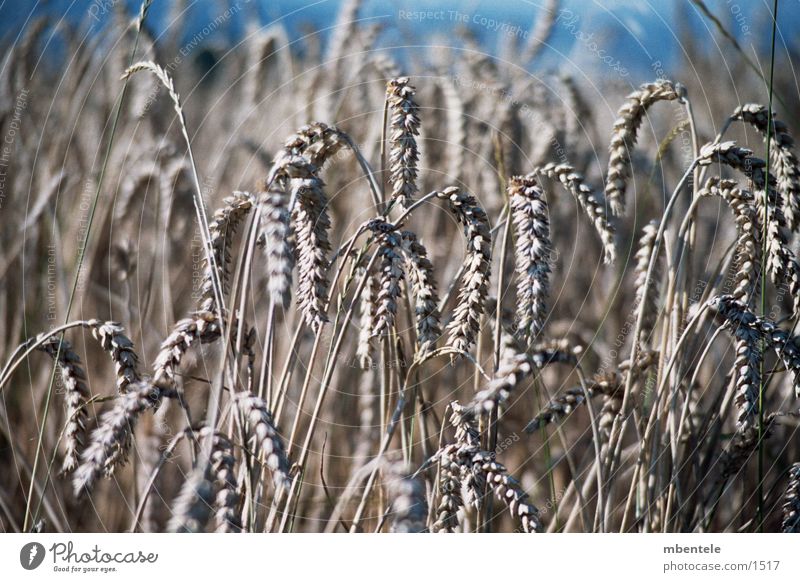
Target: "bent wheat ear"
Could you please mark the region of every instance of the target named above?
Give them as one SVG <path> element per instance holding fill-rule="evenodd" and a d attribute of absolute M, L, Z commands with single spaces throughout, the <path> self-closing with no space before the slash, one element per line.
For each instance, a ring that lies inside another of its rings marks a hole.
<path fill-rule="evenodd" d="M 775 118 L 774 111 L 770 119 L 768 107 L 762 105 L 751 103 L 738 107 L 731 116 L 731 120 L 738 120 L 751 125 L 767 140 L 767 135 L 771 135 L 771 146 L 770 157 L 777 182 L 777 186 L 783 202 L 782 211 L 786 218 L 788 228 L 796 233 L 800 225 L 800 165 L 794 151 L 794 141 L 785 124 Z"/>
<path fill-rule="evenodd" d="M 466 408 L 467 414 L 476 415 L 482 412 L 488 412 L 499 406 L 504 405 L 522 383 L 536 372 L 551 364 L 558 363 L 575 364 L 577 360 L 574 353 L 565 344 L 555 343 L 556 344 L 530 348 L 527 352 L 514 354 L 510 353 L 503 358 L 494 379 L 489 382 L 487 387 L 477 393 Z"/>
<path fill-rule="evenodd" d="M 650 106 L 659 101 L 681 100 L 685 98 L 685 89 L 680 85 L 667 80 L 661 80 L 641 85 L 639 89 L 628 95 L 626 103 L 619 110 L 614 124 L 610 146 L 610 154 L 605 191 L 606 198 L 614 215 L 622 215 L 625 211 L 625 193 L 631 173 L 631 153 L 636 145 L 638 131 Z"/>
<path fill-rule="evenodd" d="M 460 443 L 446 445 L 434 454 L 432 461 L 439 463 L 442 475 L 440 483 L 443 493 L 443 502 L 447 498 L 446 505 L 440 504 L 437 509 L 439 516 L 433 527 L 434 531 L 452 531 L 458 521 L 457 513 L 465 501 L 458 490 L 458 486 L 469 492 L 469 503 L 477 507 L 482 507 L 486 490 L 491 492 L 508 507 L 511 516 L 523 532 L 528 533 L 541 532 L 542 528 L 539 510 L 531 503 L 527 494 L 516 479 L 509 474 L 505 466 L 495 461 L 493 452 L 481 450 L 477 446 Z"/>
<path fill-rule="evenodd" d="M 796 395 L 800 398 L 800 348 L 796 337 L 792 337 L 770 320 L 757 316 L 743 304 L 737 301 L 731 295 L 723 295 L 712 298 L 708 303 L 709 307 L 717 314 L 725 327 L 735 330 L 744 328 L 755 332 L 759 340 L 763 341 L 767 346 L 772 347 L 776 354 L 782 361 L 787 370 L 791 372 Z"/>
<path fill-rule="evenodd" d="M 134 344 L 125 334 L 124 328 L 116 322 L 104 321 L 93 319 L 86 322 L 93 336 L 99 343 L 103 350 L 107 352 L 114 363 L 115 367 L 117 388 L 120 393 L 126 391 L 129 385 L 140 380 L 140 376 L 137 369 L 138 363 L 138 357 L 134 350 Z"/>
<path fill-rule="evenodd" d="M 219 270 L 219 279 L 221 283 L 223 294 L 227 291 L 229 285 L 231 257 L 230 251 L 236 231 L 253 207 L 254 197 L 249 192 L 237 192 L 223 200 L 223 206 L 215 211 L 213 218 L 209 224 L 210 239 L 216 265 Z M 200 299 L 198 303 L 198 310 L 218 313 L 213 288 L 213 276 L 208 261 L 204 260 L 204 276 L 200 286 Z"/>
<path fill-rule="evenodd" d="M 557 423 L 571 414 L 577 408 L 586 401 L 583 389 L 580 385 L 566 390 L 543 406 L 535 418 L 525 427 L 525 432 L 532 433 L 539 431 L 542 426 L 546 426 L 550 424 Z"/>
<path fill-rule="evenodd" d="M 86 403 L 89 398 L 90 394 L 86 384 L 86 376 L 81 364 L 80 356 L 73 351 L 70 343 L 63 339 L 59 350 L 59 337 L 53 336 L 38 347 L 55 359 L 57 355 L 66 403 L 66 425 L 64 431 L 64 441 L 65 453 L 62 468 L 62 473 L 66 474 L 71 472 L 78 466 L 79 456 L 84 444 L 85 428 L 87 417 Z"/>
<path fill-rule="evenodd" d="M 197 341 L 204 343 L 214 341 L 220 337 L 219 317 L 214 313 L 209 311 L 201 311 L 196 313 L 191 317 L 178 321 L 174 326 L 171 333 L 161 344 L 153 365 L 153 383 L 162 387 L 174 387 L 176 373 L 187 351 Z"/>
<path fill-rule="evenodd" d="M 286 487 L 290 484 L 289 463 L 282 440 L 274 423 L 272 415 L 265 401 L 250 393 L 239 393 L 235 398 L 236 405 L 244 419 L 246 432 L 250 436 L 254 453 L 259 456 L 263 453 L 267 466 L 272 473 L 273 481 L 277 488 Z"/>
<path fill-rule="evenodd" d="M 698 194 L 700 196 L 718 196 L 725 201 L 733 213 L 738 233 L 737 246 L 737 270 L 735 282 L 736 287 L 732 294 L 739 301 L 747 305 L 757 292 L 757 282 L 761 251 L 760 237 L 761 233 L 760 220 L 755 207 L 754 197 L 749 191 L 740 189 L 733 180 L 723 180 L 718 177 L 710 177 Z"/>
<path fill-rule="evenodd" d="M 112 475 L 117 466 L 124 464 L 132 441 L 133 431 L 140 415 L 147 410 L 157 407 L 163 395 L 158 388 L 146 382 L 138 382 L 128 386 L 128 391 L 119 396 L 113 408 L 102 415 L 96 429 L 92 432 L 90 442 L 81 455 L 81 463 L 74 472 L 73 485 L 77 497 L 90 491 L 98 477 L 102 475 L 107 477 Z"/>
<path fill-rule="evenodd" d="M 746 177 L 751 180 L 756 190 L 762 190 L 766 187 L 768 178 L 770 183 L 774 184 L 774 177 L 766 175 L 766 161 L 754 156 L 752 151 L 746 148 L 739 147 L 734 141 L 708 143 L 701 148 L 697 162 L 701 166 L 709 166 L 714 163 L 726 165 L 741 172 Z"/>
<path fill-rule="evenodd" d="M 387 102 L 391 116 L 390 123 L 390 175 L 389 180 L 392 187 L 392 200 L 396 202 L 403 211 L 413 203 L 418 190 L 417 180 L 419 153 L 416 139 L 420 130 L 419 108 L 414 99 L 415 89 L 409 82 L 409 77 L 398 77 L 390 80 L 387 84 Z"/>
<path fill-rule="evenodd" d="M 540 176 L 545 176 L 562 184 L 575 198 L 591 221 L 603 244 L 604 263 L 608 264 L 614 262 L 616 257 L 615 230 L 609 223 L 605 211 L 594 190 L 586 184 L 585 178 L 570 165 L 566 164 L 559 164 L 549 163 L 544 166 L 534 169 L 533 174 Z"/>
<path fill-rule="evenodd" d="M 480 317 L 484 312 L 488 294 L 488 286 L 491 273 L 491 234 L 487 215 L 473 196 L 462 192 L 457 187 L 449 187 L 441 192 L 437 192 L 437 197 L 448 201 L 450 210 L 463 227 L 466 243 L 466 254 L 464 260 L 458 301 L 451 320 L 447 327 L 448 335 L 447 345 L 461 351 L 467 351 L 475 341 L 480 329 Z"/>
<path fill-rule="evenodd" d="M 348 144 L 347 136 L 337 128 L 320 122 L 316 122 L 300 127 L 286 142 L 276 157 L 269 175 L 266 181 L 268 185 L 275 184 L 280 185 L 292 176 L 292 166 L 298 166 L 296 158 L 301 156 L 309 164 L 317 168 L 322 168 L 326 162 Z"/>
<path fill-rule="evenodd" d="M 517 276 L 517 321 L 519 335 L 524 344 L 531 345 L 543 329 L 546 317 L 546 300 L 549 293 L 549 284 L 551 249 L 548 209 L 542 192 L 535 177 L 530 175 L 525 177 L 517 176 L 510 178 L 508 185 L 508 193 L 515 240 L 515 268 Z"/>

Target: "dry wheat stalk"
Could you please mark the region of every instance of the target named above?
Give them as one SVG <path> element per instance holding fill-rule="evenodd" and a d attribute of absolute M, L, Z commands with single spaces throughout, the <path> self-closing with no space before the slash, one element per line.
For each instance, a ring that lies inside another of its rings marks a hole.
<path fill-rule="evenodd" d="M 396 202 L 402 210 L 407 209 L 414 201 L 417 191 L 417 168 L 419 157 L 416 137 L 419 133 L 420 124 L 418 106 L 414 99 L 415 91 L 414 87 L 410 85 L 408 77 L 392 78 L 387 84 L 387 103 L 391 115 L 390 122 L 391 131 L 390 138 L 390 175 L 389 179 L 392 189 L 392 200 Z"/>
<path fill-rule="evenodd" d="M 621 364 L 619 370 L 597 375 L 586 383 L 586 390 L 591 398 L 603 395 L 605 419 L 601 418 L 601 425 L 609 429 L 614 416 L 619 410 L 621 406 L 623 388 L 626 375 L 630 373 L 637 377 L 653 363 L 654 359 L 653 352 L 643 352 L 641 356 L 639 365 L 631 369 L 627 361 Z M 534 433 L 544 426 L 561 421 L 578 407 L 585 403 L 585 394 L 582 386 L 576 386 L 568 389 L 545 404 L 535 418 L 530 421 L 525 430 L 530 433 Z"/>
<path fill-rule="evenodd" d="M 755 191 L 755 204 L 759 221 L 762 226 L 766 220 L 766 241 L 765 250 L 766 267 L 771 279 L 776 286 L 785 285 L 793 302 L 792 308 L 794 314 L 800 313 L 800 265 L 788 243 L 787 238 L 784 232 L 785 222 L 775 191 L 771 187 L 766 194 L 767 198 L 766 203 L 764 190 Z"/>
<path fill-rule="evenodd" d="M 408 230 L 401 232 L 401 248 L 406 258 L 406 267 L 407 279 L 411 284 L 415 305 L 415 313 L 417 328 L 417 340 L 421 354 L 425 354 L 434 347 L 436 342 L 441 335 L 440 316 L 438 309 L 439 300 L 433 273 L 433 267 L 428 258 L 427 251 L 423 245 L 419 243 L 415 234 Z"/>
<path fill-rule="evenodd" d="M 546 300 L 549 293 L 549 283 L 551 252 L 550 231 L 548 209 L 544 196 L 535 177 L 530 175 L 525 177 L 517 176 L 510 178 L 508 185 L 509 202 L 514 231 L 515 257 L 515 268 L 517 275 L 517 321 L 518 335 L 525 344 L 531 345 L 542 331 L 546 318 Z"/>
<path fill-rule="evenodd" d="M 757 423 L 758 415 L 759 393 L 762 381 L 761 370 L 763 363 L 760 343 L 758 333 L 745 327 L 737 327 L 733 332 L 736 338 L 735 347 L 736 355 L 734 365 L 736 388 L 735 403 L 739 411 L 737 419 L 737 430 L 745 430 Z"/>
<path fill-rule="evenodd" d="M 757 425 L 747 424 L 745 428 L 735 433 L 728 448 L 723 451 L 718 462 L 720 467 L 720 473 L 713 489 L 717 489 L 720 484 L 739 473 L 761 442 L 771 437 L 774 426 L 777 424 L 775 414 L 766 414 L 761 431 Z"/>
<path fill-rule="evenodd" d="M 83 449 L 87 416 L 87 411 L 85 406 L 90 394 L 86 384 L 86 376 L 81 364 L 80 356 L 73 351 L 70 343 L 65 340 L 61 341 L 61 345 L 58 337 L 54 336 L 38 347 L 55 359 L 57 355 L 65 398 L 66 408 L 66 425 L 64 431 L 64 444 L 65 450 L 62 471 L 65 474 L 72 472 L 78 465 L 80 453 Z"/>
<path fill-rule="evenodd" d="M 800 533 L 800 463 L 795 463 L 789 470 L 789 482 L 784 497 L 783 514 L 782 531 L 785 533 Z"/>
<path fill-rule="evenodd" d="M 100 419 L 97 428 L 92 432 L 90 442 L 81 454 L 81 463 L 74 473 L 73 484 L 76 495 L 81 495 L 90 491 L 98 477 L 112 475 L 117 466 L 125 463 L 133 436 L 133 430 L 140 415 L 145 411 L 156 407 L 164 394 L 156 387 L 146 382 L 137 382 L 128 386 L 128 390 L 117 398 L 114 407 L 103 414 Z"/>
<path fill-rule="evenodd" d="M 722 163 L 740 171 L 751 180 L 756 190 L 754 203 L 761 226 L 766 222 L 766 265 L 773 281 L 777 285 L 786 284 L 793 300 L 793 313 L 800 313 L 800 265 L 789 247 L 783 230 L 786 225 L 781 197 L 774 187 L 774 176 L 766 174 L 766 163 L 753 155 L 751 150 L 738 147 L 735 142 L 727 142 L 706 144 L 701 150 L 699 160 L 700 165 L 709 165 L 713 163 Z"/>
<path fill-rule="evenodd" d="M 622 215 L 625 210 L 625 194 L 627 182 L 631 175 L 631 154 L 636 144 L 638 131 L 650 106 L 659 101 L 684 100 L 686 90 L 680 85 L 667 80 L 660 80 L 655 82 L 643 84 L 638 89 L 627 96 L 627 101 L 619 110 L 614 124 L 610 146 L 610 154 L 605 191 L 606 198 L 614 215 Z"/>
<path fill-rule="evenodd" d="M 463 466 L 458 457 L 459 445 L 449 445 L 438 452 L 435 456 L 439 466 L 439 480 L 438 484 L 439 494 L 439 502 L 436 509 L 436 518 L 431 528 L 431 532 L 452 532 L 459 526 L 459 513 L 465 506 L 462 490 L 462 480 Z"/>
<path fill-rule="evenodd" d="M 559 11 L 559 0 L 546 0 L 546 3 L 540 9 L 528 42 L 522 55 L 521 63 L 529 63 L 547 46 L 547 42 L 553 32 Z"/>
<path fill-rule="evenodd" d="M 466 120 L 463 96 L 454 83 L 448 79 L 441 83 L 442 92 L 445 101 L 447 129 L 447 180 L 451 183 L 461 183 L 463 177 L 465 153 L 467 139 L 466 132 Z"/>
<path fill-rule="evenodd" d="M 563 419 L 568 416 L 579 406 L 584 403 L 585 397 L 583 387 L 577 386 L 568 389 L 542 407 L 537 415 L 525 428 L 526 432 L 532 433 L 538 431 L 543 426 L 559 422 Z"/>
<path fill-rule="evenodd" d="M 245 422 L 246 433 L 251 437 L 253 445 L 252 452 L 259 456 L 263 453 L 267 467 L 272 472 L 273 482 L 277 488 L 288 486 L 290 481 L 289 472 L 289 463 L 282 440 L 276 427 L 266 402 L 262 399 L 250 393 L 244 392 L 236 395 L 235 400 L 236 405 Z"/>
<path fill-rule="evenodd" d="M 594 190 L 587 185 L 583 175 L 575 171 L 574 167 L 565 163 L 558 164 L 550 163 L 534 169 L 533 174 L 540 176 L 545 176 L 562 184 L 575 198 L 591 221 L 601 240 L 603 245 L 604 263 L 608 264 L 614 262 L 616 256 L 615 233 L 613 227 L 609 224 L 603 204 L 599 200 Z"/>
<path fill-rule="evenodd" d="M 447 345 L 461 351 L 467 351 L 474 342 L 480 329 L 480 317 L 484 313 L 491 270 L 491 235 L 487 216 L 474 197 L 461 191 L 455 187 L 449 187 L 441 192 L 437 192 L 437 198 L 448 200 L 449 208 L 463 227 L 466 243 L 466 252 L 457 303 L 450 322 L 447 327 L 448 335 Z"/>
<path fill-rule="evenodd" d="M 346 135 L 334 126 L 330 126 L 320 122 L 315 122 L 299 128 L 286 142 L 276 157 L 266 183 L 270 185 L 276 182 L 280 185 L 288 179 L 294 177 L 295 168 L 302 170 L 302 163 L 298 163 L 297 157 L 301 157 L 309 164 L 317 168 L 322 168 L 328 160 L 346 146 L 348 142 Z"/>
<path fill-rule="evenodd" d="M 731 120 L 739 120 L 749 124 L 756 128 L 766 140 L 768 132 L 771 136 L 771 146 L 770 157 L 772 161 L 772 167 L 783 202 L 782 211 L 786 218 L 788 228 L 796 232 L 800 224 L 800 171 L 797 158 L 794 152 L 794 141 L 789 132 L 786 124 L 776 119 L 773 111 L 770 128 L 768 108 L 760 104 L 750 103 L 738 107 L 731 116 Z"/>
<path fill-rule="evenodd" d="M 480 447 L 480 434 L 474 415 L 469 414 L 466 408 L 455 401 L 450 404 L 451 411 L 450 422 L 455 429 L 455 444 L 439 451 L 432 462 L 438 461 L 439 467 L 438 496 L 439 500 L 435 514 L 435 520 L 431 528 L 431 532 L 452 532 L 459 526 L 459 511 L 466 507 L 462 493 L 462 478 L 465 473 L 463 465 L 459 460 L 457 452 L 462 447 L 472 447 L 476 449 Z"/>

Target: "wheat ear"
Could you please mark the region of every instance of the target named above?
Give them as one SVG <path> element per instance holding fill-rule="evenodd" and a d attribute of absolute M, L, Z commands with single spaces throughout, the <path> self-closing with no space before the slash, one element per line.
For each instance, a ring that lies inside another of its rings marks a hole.
<path fill-rule="evenodd" d="M 125 393 L 119 395 L 113 408 L 102 415 L 96 429 L 92 432 L 90 442 L 81 454 L 81 463 L 74 472 L 73 483 L 76 496 L 90 491 L 98 477 L 102 475 L 111 476 L 116 468 L 126 461 L 133 435 L 133 431 L 140 415 L 145 411 L 157 406 L 163 394 L 159 389 L 146 382 L 138 382 L 130 385 Z"/>
<path fill-rule="evenodd" d="M 421 354 L 425 354 L 434 347 L 436 342 L 441 335 L 440 318 L 438 307 L 439 299 L 433 273 L 433 266 L 428 258 L 427 250 L 418 240 L 414 233 L 406 230 L 401 233 L 401 248 L 406 258 L 406 265 L 407 279 L 410 281 L 415 304 L 415 315 L 417 331 L 417 340 Z"/>
<path fill-rule="evenodd" d="M 250 393 L 243 392 L 236 395 L 235 400 L 237 407 L 245 422 L 246 433 L 250 436 L 253 447 L 253 453 L 257 455 L 263 454 L 268 468 L 272 473 L 273 481 L 276 487 L 286 487 L 290 484 L 289 463 L 283 442 L 274 423 L 272 415 L 265 401 Z"/>
<path fill-rule="evenodd" d="M 718 196 L 729 206 L 734 216 L 738 234 L 736 247 L 737 267 L 733 296 L 747 306 L 756 293 L 761 251 L 759 217 L 754 205 L 754 197 L 749 191 L 740 189 L 734 181 L 712 177 L 707 180 L 702 189 L 698 192 L 698 196 Z"/>
<path fill-rule="evenodd" d="M 512 177 L 508 184 L 509 202 L 514 233 L 516 282 L 517 288 L 517 316 L 518 334 L 524 343 L 531 345 L 543 329 L 546 317 L 546 300 L 549 293 L 549 285 L 551 249 L 548 209 L 543 193 L 535 177 L 530 175 L 525 177 L 519 176 Z"/>
<path fill-rule="evenodd" d="M 631 153 L 636 145 L 638 131 L 650 106 L 659 101 L 684 100 L 686 90 L 680 85 L 667 80 L 660 80 L 655 82 L 643 84 L 638 89 L 627 96 L 627 102 L 619 109 L 612 133 L 608 171 L 605 190 L 606 198 L 613 213 L 619 216 L 625 212 L 625 193 L 631 173 Z"/>
<path fill-rule="evenodd" d="M 646 285 L 648 268 L 652 254 L 658 228 L 658 221 L 654 220 L 643 227 L 638 247 L 635 256 L 634 279 L 635 297 L 635 317 L 638 322 L 639 313 L 643 313 L 638 340 L 643 346 L 649 345 L 658 313 L 658 298 L 657 289 L 650 287 L 646 295 L 645 294 L 648 289 Z M 658 262 L 654 268 L 658 269 Z"/>
<path fill-rule="evenodd" d="M 565 163 L 559 164 L 549 163 L 535 169 L 533 173 L 539 176 L 544 176 L 557 181 L 565 187 L 574 197 L 591 221 L 603 245 L 604 264 L 613 263 L 616 258 L 615 231 L 609 223 L 606 213 L 594 190 L 586 183 L 585 178 L 570 165 Z"/>
<path fill-rule="evenodd" d="M 437 192 L 437 197 L 448 201 L 449 208 L 463 228 L 466 241 L 466 251 L 457 302 L 452 318 L 447 327 L 448 335 L 447 345 L 459 351 L 467 351 L 475 341 L 480 329 L 480 319 L 485 310 L 485 304 L 487 300 L 489 280 L 491 273 L 491 236 L 488 218 L 485 212 L 478 204 L 474 197 L 454 187 L 449 187 L 441 192 Z"/>
<path fill-rule="evenodd" d="M 789 470 L 789 482 L 784 497 L 782 531 L 785 533 L 800 533 L 800 463 L 795 463 Z"/>
<path fill-rule="evenodd" d="M 81 364 L 80 356 L 73 351 L 70 343 L 63 339 L 59 350 L 59 340 L 58 336 L 53 336 L 37 348 L 54 358 L 58 355 L 58 360 L 65 397 L 66 409 L 66 425 L 64 431 L 64 441 L 65 453 L 61 471 L 65 474 L 72 472 L 78 465 L 80 453 L 83 449 L 87 416 L 86 403 L 90 395 L 89 391 L 86 385 L 86 376 Z"/>
<path fill-rule="evenodd" d="M 777 187 L 781 194 L 783 203 L 782 209 L 789 229 L 796 232 L 800 226 L 800 170 L 797 157 L 794 152 L 794 141 L 785 124 L 775 118 L 774 111 L 770 122 L 768 107 L 762 105 L 752 103 L 739 106 L 731 116 L 731 120 L 739 120 L 751 125 L 759 131 L 765 139 L 769 133 L 772 137 L 770 156 L 777 183 Z"/>
<path fill-rule="evenodd" d="M 328 210 L 328 203 L 324 191 L 324 184 L 318 176 L 315 166 L 306 166 L 304 174 L 291 179 L 290 183 L 292 198 L 296 200 L 292 215 L 296 240 L 296 259 L 298 271 L 297 303 L 307 325 L 316 331 L 327 321 L 326 308 L 329 284 L 328 277 L 330 245 L 328 235 L 331 225 Z"/>
<path fill-rule="evenodd" d="M 419 152 L 417 144 L 417 138 L 420 129 L 419 108 L 414 99 L 415 89 L 410 83 L 408 77 L 398 77 L 390 80 L 387 84 L 387 102 L 390 113 L 390 175 L 389 179 L 392 189 L 392 199 L 403 211 L 413 203 L 418 190 L 417 183 Z"/>

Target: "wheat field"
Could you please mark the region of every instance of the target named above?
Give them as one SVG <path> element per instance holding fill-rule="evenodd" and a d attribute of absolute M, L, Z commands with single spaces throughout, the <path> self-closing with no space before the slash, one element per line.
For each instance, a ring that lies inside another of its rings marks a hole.
<path fill-rule="evenodd" d="M 676 39 L 690 64 L 623 75 L 602 63 L 596 76 L 539 63 L 552 35 L 569 32 L 570 18 L 557 0 L 541 3 L 531 35 L 503 35 L 497 57 L 467 30 L 416 47 L 412 56 L 382 42 L 385 25 L 360 16 L 367 1 L 345 0 L 324 44 L 316 29 L 293 38 L 281 24 L 257 25 L 253 16 L 240 39 L 223 49 L 211 42 L 248 3 L 217 3 L 201 32 L 182 45 L 186 3 L 173 3 L 169 32 L 156 38 L 150 25 L 152 2 L 145 0 L 137 15 L 104 4 L 104 29 L 42 17 L 5 42 L 0 77 L 0 189 L 0 366 L 0 532 L 800 532 L 800 340 L 795 330 L 800 309 L 800 170 L 793 138 L 798 97 L 787 47 L 769 75 L 769 53 L 758 64 L 710 23 L 725 60 L 686 34 Z M 678 10 L 699 10 L 705 3 L 680 0 Z"/>

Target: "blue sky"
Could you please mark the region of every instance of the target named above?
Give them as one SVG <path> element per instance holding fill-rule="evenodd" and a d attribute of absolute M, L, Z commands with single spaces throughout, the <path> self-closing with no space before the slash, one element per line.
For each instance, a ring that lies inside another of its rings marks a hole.
<path fill-rule="evenodd" d="M 646 67 L 658 60 L 668 66 L 681 58 L 679 40 L 682 28 L 689 27 L 715 51 L 709 30 L 712 25 L 702 18 L 689 0 L 563 0 L 561 18 L 549 50 L 542 57 L 543 66 L 573 62 L 575 66 L 585 68 L 600 57 L 584 48 L 597 41 L 604 58 L 617 60 L 630 69 Z M 546 0 L 365 0 L 360 16 L 367 21 L 385 23 L 387 31 L 382 39 L 383 44 L 400 45 L 440 38 L 451 39 L 457 26 L 466 26 L 482 41 L 487 52 L 492 53 L 497 46 L 500 32 L 490 30 L 501 22 L 507 34 L 527 35 Z M 193 27 L 199 29 L 228 5 L 238 3 L 242 7 L 230 21 L 228 31 L 218 31 L 210 40 L 222 44 L 241 34 L 245 23 L 257 20 L 263 25 L 280 20 L 293 36 L 299 34 L 301 24 L 309 23 L 318 29 L 329 29 L 333 24 L 341 0 L 190 0 L 191 8 L 187 34 L 191 36 Z M 136 11 L 139 0 L 0 0 L 0 33 L 12 40 L 32 15 L 48 14 L 75 22 L 93 23 L 98 29 L 108 17 L 107 7 L 116 1 L 124 2 Z M 768 46 L 770 0 L 706 0 L 707 4 L 735 35 L 749 52 L 762 51 Z M 800 16 L 800 2 L 780 0 L 779 25 L 787 43 L 794 43 Z M 171 1 L 154 0 L 150 23 L 159 35 L 165 33 Z M 400 16 L 415 11 L 436 11 L 441 15 L 437 20 L 422 21 Z"/>

